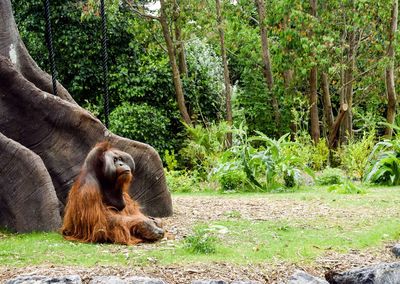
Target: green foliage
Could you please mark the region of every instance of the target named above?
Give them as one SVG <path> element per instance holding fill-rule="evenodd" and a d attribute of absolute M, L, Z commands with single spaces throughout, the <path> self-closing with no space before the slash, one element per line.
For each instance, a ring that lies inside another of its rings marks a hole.
<path fill-rule="evenodd" d="M 215 167 L 211 173 L 212 176 L 216 176 L 221 185 L 226 181 L 220 177 L 229 176 L 235 176 L 235 180 L 240 180 L 240 185 L 248 184 L 248 190 L 260 190 L 262 191 L 271 190 L 283 184 L 288 187 L 293 187 L 300 183 L 300 175 L 304 171 L 313 176 L 312 171 L 305 165 L 300 157 L 293 154 L 294 152 L 289 150 L 297 143 L 288 141 L 288 134 L 283 136 L 277 140 L 270 138 L 261 132 L 257 132 L 257 135 L 248 138 L 246 132 L 240 128 L 233 131 L 235 139 L 234 145 L 220 156 L 219 164 Z M 247 176 L 244 180 L 243 172 Z"/>
<path fill-rule="evenodd" d="M 328 187 L 328 192 L 335 192 L 341 194 L 365 194 L 366 192 L 367 191 L 363 188 L 356 185 L 352 182 L 350 180 L 346 179 L 342 184 L 334 184 Z"/>
<path fill-rule="evenodd" d="M 316 177 L 316 184 L 319 185 L 340 185 L 344 184 L 345 180 L 345 173 L 341 170 L 337 168 L 331 168 L 329 167 L 325 169 Z"/>
<path fill-rule="evenodd" d="M 164 155 L 164 159 L 166 163 L 168 171 L 173 171 L 177 168 L 178 164 L 178 161 L 176 159 L 174 150 L 170 151 L 169 150 L 165 150 Z"/>
<path fill-rule="evenodd" d="M 130 104 L 125 102 L 110 113 L 110 130 L 115 133 L 124 137 L 149 144 L 161 152 L 171 147 L 173 140 L 172 135 L 168 128 L 170 121 L 161 110 L 147 104 Z"/>
<path fill-rule="evenodd" d="M 204 122 L 220 120 L 224 117 L 224 104 L 225 100 L 223 90 L 223 70 L 221 60 L 216 54 L 210 45 L 197 38 L 193 38 L 187 43 L 185 53 L 187 62 L 188 76 L 183 76 L 183 80 L 186 98 L 189 102 L 190 106 L 193 110 L 193 116 L 199 120 L 205 120 Z"/>
<path fill-rule="evenodd" d="M 216 245 L 217 239 L 214 235 L 213 232 L 206 228 L 197 228 L 194 232 L 194 234 L 190 235 L 185 238 L 185 248 L 192 253 L 197 254 L 212 254 L 216 252 Z"/>
<path fill-rule="evenodd" d="M 277 138 L 291 130 L 300 146 L 292 145 L 281 150 L 293 153 L 284 157 L 296 156 L 296 168 L 300 162 L 315 170 L 322 170 L 327 164 L 327 149 L 323 138 L 316 146 L 299 140 L 299 136 L 309 132 L 309 102 L 306 95 L 309 91 L 309 69 L 314 66 L 328 74 L 333 110 L 338 109 L 340 94 L 343 90 L 342 74 L 347 67 L 349 31 L 354 31 L 356 38 L 366 38 L 357 45 L 357 62 L 353 71 L 353 128 L 359 132 L 376 129 L 379 134 L 378 123 L 385 117 L 386 103 L 381 97 L 385 90 L 385 81 L 380 79 L 389 62 L 386 55 L 388 43 L 387 32 L 391 14 L 391 1 L 356 1 L 353 8 L 351 2 L 329 1 L 318 9 L 318 20 L 311 16 L 308 1 L 270 1 L 265 21 L 268 35 L 274 85 L 270 91 L 265 82 L 261 52 L 260 30 L 256 6 L 253 1 L 239 1 L 237 5 L 226 2 L 223 6 L 225 40 L 231 80 L 236 91 L 232 100 L 236 127 L 245 122 L 249 136 L 259 131 L 270 137 Z M 186 166 L 197 169 L 203 176 L 214 167 L 223 150 L 207 150 L 208 145 L 185 143 L 183 152 L 179 152 L 186 131 L 181 124 L 173 87 L 171 70 L 167 54 L 162 47 L 164 39 L 158 22 L 144 20 L 133 13 L 123 1 L 109 0 L 107 6 L 110 106 L 116 114 L 114 126 L 122 135 L 152 144 L 160 151 L 174 149 L 179 155 L 180 168 Z M 59 81 L 68 89 L 78 103 L 85 106 L 96 116 L 103 119 L 102 102 L 101 39 L 100 18 L 98 14 L 98 0 L 78 1 L 53 0 L 52 5 L 52 19 L 58 76 Z M 191 117 L 197 124 L 200 120 L 204 125 L 221 121 L 225 114 L 220 46 L 215 23 L 215 4 L 211 1 L 181 2 L 179 19 L 176 24 L 180 26 L 188 70 L 187 76 L 182 75 L 186 103 Z M 45 25 L 42 0 L 11 1 L 20 33 L 30 53 L 41 68 L 48 71 L 49 65 L 44 36 Z M 268 166 L 257 143 L 250 142 L 251 146 L 242 151 L 244 162 L 242 167 L 252 184 L 265 183 L 274 172 L 287 171 L 276 179 L 291 187 L 297 175 L 278 167 Z M 340 149 L 341 164 L 352 177 L 362 178 L 368 149 L 372 142 L 367 134 L 361 141 L 351 140 L 349 146 Z M 152 137 L 148 129 L 150 119 L 144 118 L 134 125 L 123 125 L 121 116 L 128 104 L 149 106 L 148 110 L 157 109 L 155 121 L 160 129 L 154 126 L 149 128 L 160 134 L 158 138 Z M 272 94 L 278 99 L 281 117 L 280 125 L 276 125 L 271 104 Z M 171 5 L 167 1 L 169 22 L 172 26 L 173 16 Z M 400 52 L 397 35 L 394 44 L 397 56 Z M 268 167 L 268 174 L 256 174 L 263 167 Z"/>
<path fill-rule="evenodd" d="M 377 184 L 392 185 L 400 185 L 400 135 L 397 135 L 394 139 L 390 140 L 385 140 L 376 144 L 372 151 L 371 155 L 369 156 L 367 168 L 366 168 L 364 181 Z"/>
<path fill-rule="evenodd" d="M 227 171 L 219 173 L 218 177 L 218 181 L 221 186 L 221 190 L 224 192 L 243 192 L 247 190 L 248 190 L 249 186 L 248 181 L 246 175 L 244 171 L 236 170 L 230 170 L 232 171 Z"/>
<path fill-rule="evenodd" d="M 184 146 L 179 153 L 182 157 L 184 165 L 196 170 L 205 177 L 210 169 L 216 164 L 219 155 L 224 151 L 225 143 L 225 137 L 231 130 L 226 122 L 217 123 L 212 123 L 206 126 L 203 126 L 199 124 L 193 127 L 185 125 L 187 133 L 189 138 L 184 141 Z"/>
<path fill-rule="evenodd" d="M 327 163 L 329 159 L 329 149 L 327 145 L 327 140 L 323 138 L 319 140 L 319 141 L 316 145 L 312 145 L 311 166 L 316 171 L 324 169 L 327 165 Z"/>
<path fill-rule="evenodd" d="M 303 164 L 307 165 L 312 169 L 316 171 L 322 170 L 327 165 L 329 158 L 329 150 L 326 139 L 321 138 L 317 144 L 315 145 L 310 136 L 307 132 L 301 131 L 295 135 L 296 143 L 295 143 L 286 149 L 285 155 L 293 155 L 299 158 L 299 164 Z"/>
<path fill-rule="evenodd" d="M 361 140 L 356 140 L 354 137 L 349 140 L 347 145 L 343 145 L 339 150 L 338 153 L 341 163 L 346 171 L 348 176 L 353 177 L 358 179 L 362 179 L 366 167 L 368 162 L 368 158 L 374 146 L 375 135 L 375 131 L 372 131 L 364 134 Z"/>
<path fill-rule="evenodd" d="M 171 171 L 169 170 L 165 172 L 167 184 L 168 187 L 171 192 L 193 192 L 200 191 L 199 181 L 198 180 L 193 174 L 188 172 L 184 170 L 180 171 Z"/>

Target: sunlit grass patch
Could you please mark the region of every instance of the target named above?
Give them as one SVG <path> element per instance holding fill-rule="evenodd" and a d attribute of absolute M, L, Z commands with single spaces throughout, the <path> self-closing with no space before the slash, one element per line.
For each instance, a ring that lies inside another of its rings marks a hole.
<path fill-rule="evenodd" d="M 272 219 L 267 210 L 262 214 L 256 214 L 257 218 L 252 218 L 248 207 L 243 212 L 241 207 L 228 207 L 208 222 L 193 222 L 188 229 L 192 231 L 183 239 L 163 241 L 153 244 L 134 246 L 127 246 L 108 244 L 88 244 L 66 241 L 57 233 L 43 233 L 15 234 L 5 231 L 0 231 L 0 265 L 18 267 L 43 264 L 91 266 L 104 265 L 128 266 L 161 264 L 166 265 L 175 264 L 225 262 L 247 265 L 253 263 L 271 263 L 282 261 L 293 263 L 311 263 L 316 259 L 330 252 L 346 253 L 354 249 L 360 250 L 378 247 L 387 242 L 399 241 L 400 237 L 400 211 L 398 207 L 400 200 L 400 188 L 371 188 L 363 195 L 328 192 L 326 187 L 310 188 L 293 193 L 267 194 L 242 194 L 222 195 L 201 193 L 189 195 L 210 199 L 215 198 L 219 200 L 219 204 L 229 204 L 230 199 L 243 200 L 243 204 L 252 203 L 251 198 L 261 198 L 275 210 Z M 296 206 L 295 210 L 291 210 L 290 204 Z M 175 224 L 178 228 L 181 224 Z"/>

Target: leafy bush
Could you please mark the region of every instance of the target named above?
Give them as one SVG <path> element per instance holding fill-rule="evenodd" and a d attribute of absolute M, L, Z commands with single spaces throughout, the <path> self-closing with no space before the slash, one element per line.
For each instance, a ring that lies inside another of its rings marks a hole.
<path fill-rule="evenodd" d="M 330 192 L 335 192 L 341 194 L 365 194 L 366 192 L 367 191 L 363 188 L 356 185 L 352 182 L 346 179 L 343 184 L 334 184 L 330 186 L 329 186 L 327 190 Z"/>
<path fill-rule="evenodd" d="M 362 179 L 366 167 L 368 162 L 368 158 L 374 146 L 375 135 L 375 131 L 373 131 L 368 133 L 364 133 L 362 139 L 358 141 L 353 138 L 349 140 L 347 145 L 343 145 L 338 152 L 341 163 L 346 170 L 347 174 L 352 177 L 359 179 Z"/>
<path fill-rule="evenodd" d="M 315 170 L 321 170 L 326 167 L 327 163 L 329 159 L 329 150 L 326 139 L 325 140 L 324 138 L 319 140 L 319 142 L 314 146 L 313 144 L 312 148 L 311 163 L 311 167 Z"/>
<path fill-rule="evenodd" d="M 197 254 L 211 254 L 216 252 L 216 243 L 217 239 L 213 234 L 213 232 L 203 228 L 199 228 L 195 230 L 194 234 L 193 234 L 189 236 L 185 239 L 185 248 L 189 250 L 191 252 Z"/>
<path fill-rule="evenodd" d="M 213 50 L 212 46 L 197 38 L 193 38 L 185 45 L 185 52 L 188 72 L 187 77 L 183 76 L 183 83 L 185 91 L 185 97 L 195 117 L 204 119 L 205 118 L 209 121 L 221 120 L 224 116 L 224 105 L 225 99 L 223 91 L 223 70 L 220 58 Z"/>
<path fill-rule="evenodd" d="M 292 187 L 298 184 L 300 174 L 303 170 L 312 175 L 312 171 L 304 164 L 300 156 L 294 155 L 290 148 L 297 143 L 288 141 L 288 134 L 283 136 L 277 140 L 268 137 L 259 131 L 256 136 L 247 138 L 247 134 L 243 129 L 239 128 L 234 130 L 234 145 L 220 156 L 219 162 L 210 174 L 213 176 L 221 177 L 232 171 L 236 173 L 240 173 L 241 181 L 241 185 L 244 185 L 243 172 L 246 176 L 247 190 L 259 190 L 264 191 L 274 189 L 284 183 L 286 187 Z"/>
<path fill-rule="evenodd" d="M 290 155 L 298 157 L 299 164 L 303 164 L 307 165 L 312 169 L 316 171 L 322 170 L 327 165 L 329 158 L 329 150 L 326 139 L 322 138 L 315 146 L 308 132 L 302 132 L 295 135 L 296 142 L 285 149 L 285 155 Z"/>
<path fill-rule="evenodd" d="M 344 184 L 345 180 L 345 175 L 343 171 L 337 168 L 331 168 L 327 167 L 329 168 L 324 169 L 319 176 L 317 176 L 316 180 L 316 184 L 319 185 L 340 185 Z"/>
<path fill-rule="evenodd" d="M 368 165 L 365 172 L 365 177 L 363 181 L 377 184 L 392 185 L 400 185 L 400 135 L 398 135 L 392 140 L 385 140 L 376 144 L 371 153 L 368 160 Z"/>
<path fill-rule="evenodd" d="M 173 140 L 169 131 L 168 128 L 170 122 L 160 109 L 146 104 L 132 104 L 125 102 L 124 103 L 112 111 L 110 115 L 110 130 L 115 133 L 124 137 L 149 144 L 155 148 L 161 153 L 166 149 L 170 148 Z"/>
<path fill-rule="evenodd" d="M 224 151 L 226 134 L 231 130 L 226 122 L 221 122 L 217 124 L 213 123 L 205 127 L 201 125 L 198 125 L 191 127 L 185 124 L 189 139 L 185 139 L 184 146 L 179 153 L 183 159 L 184 164 L 188 167 L 197 170 L 205 178 L 210 170 L 215 166 L 219 156 Z"/>
<path fill-rule="evenodd" d="M 225 192 L 233 191 L 240 192 L 246 191 L 248 184 L 246 175 L 244 171 L 236 171 L 232 170 L 232 171 L 223 172 L 223 173 L 219 175 L 218 181 L 221 186 L 221 190 Z"/>
<path fill-rule="evenodd" d="M 165 171 L 167 185 L 168 187 L 171 192 L 193 192 L 200 191 L 200 187 L 198 181 L 193 173 L 190 173 L 184 170 L 182 171 Z"/>
<path fill-rule="evenodd" d="M 174 150 L 170 151 L 169 150 L 165 150 L 164 155 L 164 159 L 166 163 L 167 167 L 167 168 L 169 171 L 173 171 L 177 168 L 178 164 L 178 162 L 175 156 L 175 154 Z"/>

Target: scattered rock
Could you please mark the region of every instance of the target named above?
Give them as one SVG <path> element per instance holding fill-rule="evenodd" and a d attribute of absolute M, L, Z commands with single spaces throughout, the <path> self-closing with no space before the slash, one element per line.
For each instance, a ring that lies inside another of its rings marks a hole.
<path fill-rule="evenodd" d="M 128 284 L 166 284 L 163 280 L 154 278 L 144 277 L 135 276 L 127 278 L 126 277 L 125 282 Z"/>
<path fill-rule="evenodd" d="M 226 284 L 228 283 L 222 280 L 195 280 L 191 282 L 193 283 L 191 284 Z"/>
<path fill-rule="evenodd" d="M 345 272 L 339 273 L 332 271 L 328 272 L 325 276 L 330 284 L 395 284 L 400 283 L 400 261 L 395 263 L 384 263 L 376 265 L 363 268 L 350 270 Z"/>
<path fill-rule="evenodd" d="M 397 257 L 400 257 L 400 244 L 397 244 L 393 246 L 391 250 L 393 254 Z"/>
<path fill-rule="evenodd" d="M 91 284 L 126 284 L 127 282 L 123 280 L 118 277 L 114 276 L 96 276 L 88 283 Z"/>
<path fill-rule="evenodd" d="M 261 284 L 261 282 L 255 281 L 239 280 L 239 281 L 237 280 L 230 283 L 231 284 Z"/>
<path fill-rule="evenodd" d="M 35 276 L 20 276 L 9 280 L 4 283 L 7 284 L 50 284 L 54 283 L 65 284 L 80 284 L 82 283 L 81 279 L 79 275 L 72 275 L 56 277 L 41 276 L 37 276 L 33 275 Z"/>
<path fill-rule="evenodd" d="M 298 270 L 293 274 L 289 280 L 288 284 L 329 284 L 327 281 L 317 277 L 311 275 L 303 271 Z"/>

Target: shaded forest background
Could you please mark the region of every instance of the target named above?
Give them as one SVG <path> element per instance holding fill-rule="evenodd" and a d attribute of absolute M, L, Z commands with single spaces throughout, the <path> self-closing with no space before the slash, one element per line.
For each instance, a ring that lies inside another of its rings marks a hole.
<path fill-rule="evenodd" d="M 357 160 L 361 154 L 350 154 L 352 145 L 360 152 L 364 152 L 362 165 L 353 166 L 357 178 L 363 178 L 368 157 L 375 143 L 392 136 L 392 127 L 382 122 L 398 124 L 396 92 L 399 80 L 397 76 L 399 51 L 397 25 L 398 1 L 318 1 L 281 0 L 277 1 L 249 0 L 227 1 L 184 0 L 138 1 L 107 1 L 110 107 L 110 129 L 118 134 L 156 147 L 169 170 L 198 168 L 202 177 L 209 171 L 238 171 L 233 180 L 246 180 L 257 187 L 263 187 L 263 182 L 270 183 L 268 171 L 274 168 L 274 175 L 294 176 L 299 165 L 304 164 L 314 170 L 320 170 L 328 166 L 340 166 L 347 171 L 352 162 L 345 159 Z M 51 12 L 58 78 L 78 103 L 103 120 L 101 52 L 101 25 L 97 1 L 65 1 L 53 0 Z M 42 1 L 35 0 L 17 1 L 12 2 L 20 33 L 30 53 L 39 66 L 50 71 L 45 38 L 45 21 Z M 274 143 L 279 149 L 276 159 L 271 148 Z M 263 172 L 262 182 L 256 174 L 261 167 Z M 302 146 L 285 145 L 292 140 Z M 240 159 L 242 165 L 227 162 Z M 151 11 L 151 7 L 160 6 L 160 11 Z M 229 141 L 229 133 L 233 133 L 233 143 Z M 286 157 L 284 161 L 279 160 L 278 155 Z M 232 143 L 233 149 L 225 150 Z"/>

